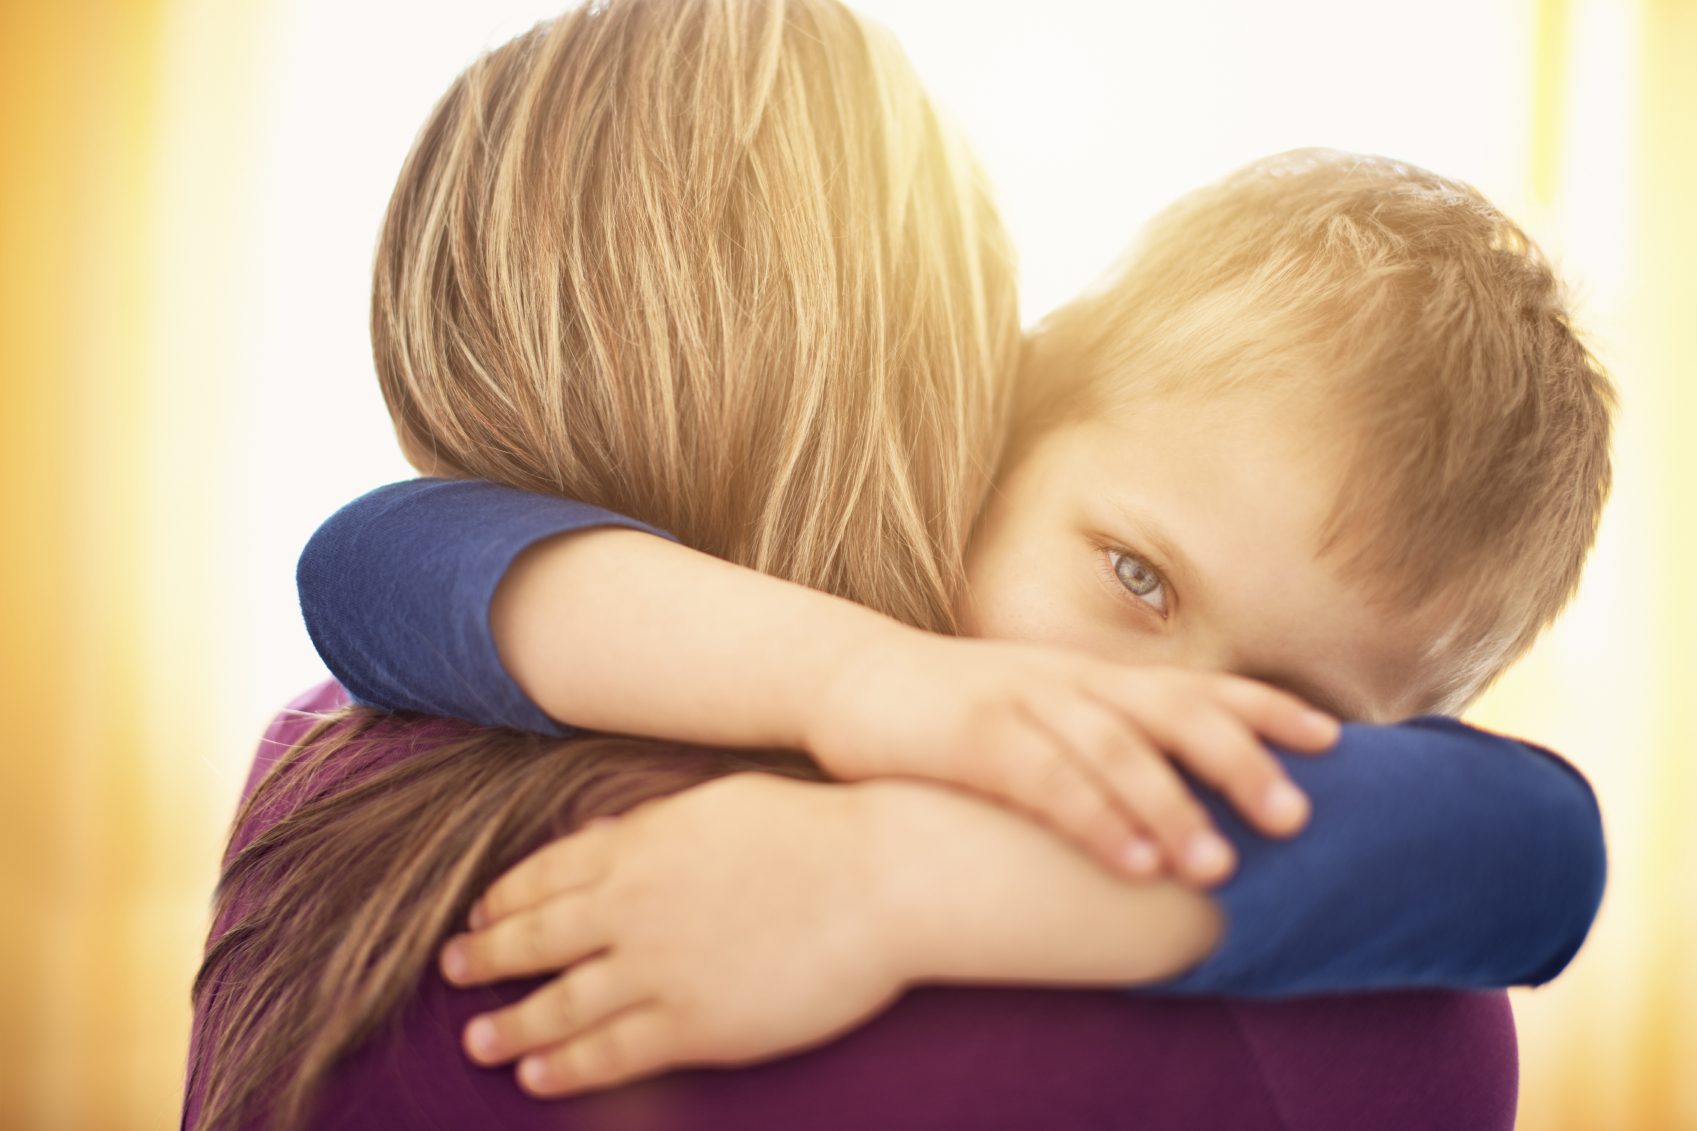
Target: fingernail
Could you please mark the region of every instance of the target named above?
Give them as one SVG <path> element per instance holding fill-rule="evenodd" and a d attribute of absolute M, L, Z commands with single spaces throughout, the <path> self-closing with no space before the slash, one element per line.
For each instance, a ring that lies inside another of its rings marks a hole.
<path fill-rule="evenodd" d="M 1146 876 L 1152 874 L 1157 870 L 1160 860 L 1159 853 L 1151 842 L 1141 837 L 1136 837 L 1127 842 L 1121 851 L 1120 860 L 1125 870 L 1135 876 Z"/>
<path fill-rule="evenodd" d="M 1308 802 L 1306 796 L 1289 781 L 1279 780 L 1271 784 L 1266 791 L 1262 805 L 1263 815 L 1268 822 L 1278 828 L 1286 828 L 1298 826 L 1308 814 Z"/>
<path fill-rule="evenodd" d="M 1339 732 L 1339 723 L 1335 718 L 1323 712 L 1311 708 L 1305 711 L 1305 725 L 1318 737 L 1324 738 L 1329 741 L 1334 741 Z"/>
<path fill-rule="evenodd" d="M 497 1052 L 497 1033 L 495 1024 L 489 1017 L 479 1017 L 470 1022 L 465 1032 L 465 1039 L 468 1049 L 474 1057 L 483 1060 L 493 1059 Z"/>
<path fill-rule="evenodd" d="M 470 964 L 463 945 L 456 940 L 448 943 L 444 948 L 441 955 L 441 965 L 446 980 L 457 984 L 470 977 Z"/>
<path fill-rule="evenodd" d="M 1230 845 L 1217 834 L 1209 831 L 1201 831 L 1191 838 L 1185 853 L 1185 859 L 1190 874 L 1194 877 L 1206 880 L 1215 879 L 1225 874 L 1230 868 L 1233 854 Z"/>
<path fill-rule="evenodd" d="M 487 916 L 481 900 L 474 904 L 468 917 L 469 926 L 474 931 L 483 929 L 486 925 Z"/>
<path fill-rule="evenodd" d="M 521 1060 L 518 1071 L 521 1082 L 534 1091 L 546 1091 L 552 1083 L 552 1078 L 548 1063 L 544 1058 L 533 1056 Z"/>

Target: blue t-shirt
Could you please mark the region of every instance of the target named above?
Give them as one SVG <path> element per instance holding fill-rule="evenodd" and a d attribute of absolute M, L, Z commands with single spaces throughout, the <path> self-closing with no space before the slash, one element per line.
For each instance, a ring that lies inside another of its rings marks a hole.
<path fill-rule="evenodd" d="M 1591 788 L 1577 771 L 1549 752 L 1444 718 L 1422 718 L 1392 726 L 1346 724 L 1336 749 L 1321 758 L 1276 754 L 1314 803 L 1310 825 L 1298 837 L 1282 842 L 1258 835 L 1214 792 L 1192 783 L 1241 857 L 1234 877 L 1213 892 L 1227 919 L 1223 939 L 1199 967 L 1151 992 L 1273 995 L 1402 987 L 1490 988 L 1547 982 L 1563 969 L 1582 943 L 1600 902 L 1607 868 L 1600 816 Z M 306 627 L 328 668 L 359 702 L 386 709 L 419 711 L 555 735 L 571 733 L 523 694 L 500 663 L 488 622 L 489 601 L 513 559 L 528 546 L 555 534 L 609 524 L 664 533 L 593 506 L 479 482 L 425 479 L 385 486 L 346 506 L 320 528 L 301 555 L 297 578 Z"/>

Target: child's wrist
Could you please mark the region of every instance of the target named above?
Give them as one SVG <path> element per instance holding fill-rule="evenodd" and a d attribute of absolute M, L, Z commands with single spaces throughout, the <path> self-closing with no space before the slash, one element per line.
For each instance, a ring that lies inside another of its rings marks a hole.
<path fill-rule="evenodd" d="M 810 693 L 799 698 L 802 709 L 799 721 L 801 743 L 827 770 L 844 779 L 857 780 L 871 776 L 875 769 L 867 761 L 872 752 L 863 748 L 869 740 L 862 734 L 869 714 L 891 708 L 889 704 L 879 702 L 879 676 L 889 671 L 924 633 L 900 623 L 874 614 L 860 621 L 842 626 L 836 642 L 824 656 Z"/>
<path fill-rule="evenodd" d="M 943 788 L 893 779 L 876 779 L 844 788 L 856 791 L 864 829 L 864 886 L 867 911 L 881 953 L 879 957 L 895 983 L 903 986 L 951 977 L 951 941 L 940 926 L 951 918 L 939 897 L 948 889 L 937 882 L 925 842 L 947 835 L 937 801 L 947 793 Z"/>

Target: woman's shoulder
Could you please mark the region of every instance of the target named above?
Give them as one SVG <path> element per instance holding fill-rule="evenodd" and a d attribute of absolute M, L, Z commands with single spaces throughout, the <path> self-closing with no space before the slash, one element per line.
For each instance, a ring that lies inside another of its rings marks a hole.
<path fill-rule="evenodd" d="M 272 720 L 262 735 L 241 795 L 243 802 L 252 795 L 259 782 L 277 761 L 302 740 L 317 725 L 329 715 L 350 705 L 353 700 L 336 679 L 326 679 L 291 700 Z"/>
<path fill-rule="evenodd" d="M 342 685 L 333 679 L 317 684 L 287 704 L 272 720 L 260 740 L 240 798 L 236 824 L 225 856 L 230 860 L 309 800 L 335 791 L 404 760 L 478 731 L 477 725 L 457 719 L 406 712 L 391 713 L 357 703 Z M 300 749 L 311 739 L 311 751 Z"/>

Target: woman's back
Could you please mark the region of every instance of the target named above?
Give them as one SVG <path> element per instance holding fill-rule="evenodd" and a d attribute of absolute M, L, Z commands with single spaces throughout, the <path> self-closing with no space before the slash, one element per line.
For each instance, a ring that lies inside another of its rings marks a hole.
<path fill-rule="evenodd" d="M 1429 991 L 1334 996 L 1279 1002 L 1135 997 L 1121 992 L 938 987 L 914 990 L 874 1022 L 822 1048 L 749 1069 L 682 1072 L 618 1090 L 561 1101 L 535 1101 L 520 1093 L 509 1069 L 479 1069 L 460 1051 L 459 1034 L 474 1015 L 518 1001 L 540 983 L 534 979 L 474 990 L 450 987 L 431 963 L 395 1016 L 329 1073 L 310 1122 L 313 1127 L 342 1129 L 635 1128 L 669 1131 L 726 1129 L 1134 1127 L 1150 1131 L 1186 1128 L 1512 1128 L 1517 1090 L 1517 1054 L 1512 1019 L 1505 994 Z M 327 682 L 291 704 L 266 733 L 249 787 L 327 712 L 348 702 L 340 686 Z M 396 733 L 374 761 L 401 761 L 435 730 L 463 725 L 422 719 Z M 276 808 L 253 812 L 232 840 L 235 851 L 289 814 Z M 196 1127 L 200 1098 L 192 1076 L 184 1127 Z M 241 917 L 234 907 L 216 926 L 211 945 Z M 195 1016 L 197 1042 L 206 1020 L 209 998 L 204 996 Z M 362 774 L 374 766 L 369 749 L 358 764 Z"/>

